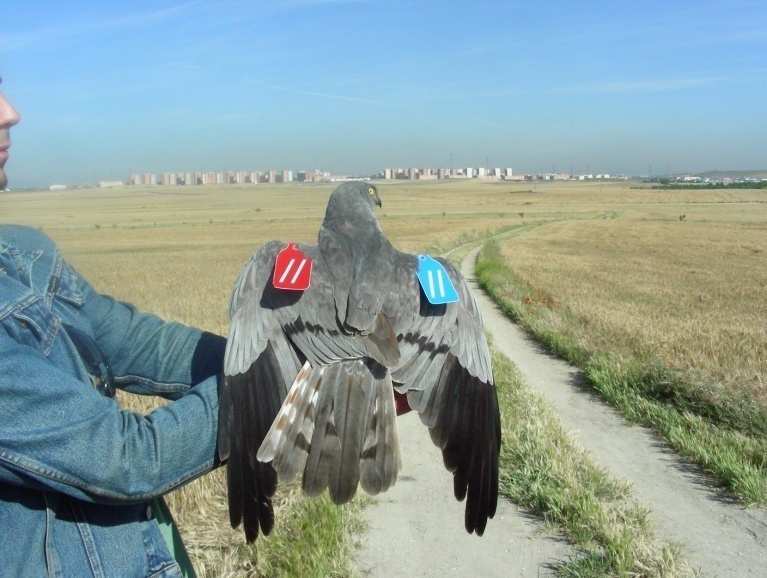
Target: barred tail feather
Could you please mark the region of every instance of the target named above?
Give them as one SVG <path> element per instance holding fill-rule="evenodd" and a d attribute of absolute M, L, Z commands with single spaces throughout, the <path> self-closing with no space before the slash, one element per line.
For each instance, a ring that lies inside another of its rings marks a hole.
<path fill-rule="evenodd" d="M 375 495 L 385 491 L 395 483 L 401 466 L 401 460 L 396 419 L 396 407 L 394 401 L 394 392 L 390 375 L 387 371 L 385 377 L 376 381 L 375 394 L 369 416 L 361 459 L 361 486 L 368 494 Z"/>
<path fill-rule="evenodd" d="M 284 482 L 290 481 L 304 468 L 308 455 L 310 441 L 312 437 L 320 384 L 324 367 L 313 368 L 307 361 L 296 377 L 278 413 L 258 451 L 257 458 L 259 462 L 272 462 L 272 466 L 276 471 L 280 480 Z"/>
<path fill-rule="evenodd" d="M 297 377 L 273 425 L 258 452 L 259 461 L 271 461 L 281 481 L 290 480 L 303 468 L 303 490 L 307 495 L 317 496 L 328 487 L 332 501 L 338 504 L 346 503 L 354 496 L 359 484 L 367 493 L 374 494 L 387 490 L 395 481 L 401 466 L 392 383 L 387 369 L 370 360 L 350 360 L 312 369 L 307 363 Z"/>

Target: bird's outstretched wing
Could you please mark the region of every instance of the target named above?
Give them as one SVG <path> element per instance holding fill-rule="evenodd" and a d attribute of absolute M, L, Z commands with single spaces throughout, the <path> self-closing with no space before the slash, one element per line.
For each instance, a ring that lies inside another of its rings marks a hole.
<path fill-rule="evenodd" d="M 276 490 L 277 476 L 271 464 L 259 462 L 257 452 L 279 411 L 288 390 L 305 360 L 315 367 L 349 359 L 370 358 L 389 365 L 398 360 L 397 345 L 390 326 L 381 320 L 385 327 L 361 338 L 343 332 L 337 321 L 332 279 L 316 247 L 301 245 L 300 249 L 314 261 L 310 290 L 303 292 L 281 291 L 271 286 L 275 257 L 286 244 L 274 241 L 261 247 L 244 267 L 235 286 L 230 305 L 230 329 L 224 365 L 224 384 L 221 395 L 218 445 L 220 458 L 227 461 L 227 474 L 230 518 L 233 528 L 243 523 L 247 540 L 254 541 L 260 530 L 266 535 L 272 530 L 274 519 L 271 498 Z M 385 337 L 387 328 L 390 338 Z"/>
<path fill-rule="evenodd" d="M 274 519 L 271 497 L 276 489 L 276 474 L 270 465 L 259 463 L 255 458 L 255 453 L 278 411 L 289 385 L 303 363 L 280 329 L 275 310 L 262 307 L 261 302 L 264 291 L 273 269 L 274 258 L 280 247 L 277 243 L 266 245 L 259 249 L 240 273 L 230 303 L 230 329 L 224 365 L 224 382 L 220 401 L 218 449 L 220 459 L 227 462 L 227 478 L 230 521 L 233 527 L 243 524 L 248 543 L 255 540 L 260 531 L 267 535 L 272 530 Z"/>
<path fill-rule="evenodd" d="M 493 381 L 490 355 L 479 311 L 464 279 L 448 261 L 441 260 L 459 294 L 459 302 L 443 305 L 431 305 L 423 293 L 415 275 L 417 258 L 400 253 L 397 274 L 399 286 L 398 298 L 390 307 L 389 313 L 400 343 L 401 363 L 392 375 L 397 391 L 407 394 L 408 404 L 420 414 L 421 420 L 429 429 L 433 441 L 442 450 L 445 466 L 454 475 L 454 493 L 458 500 L 466 499 L 465 528 L 482 536 L 488 519 L 493 517 L 496 511 L 498 490 L 498 462 L 501 440 L 497 394 Z"/>

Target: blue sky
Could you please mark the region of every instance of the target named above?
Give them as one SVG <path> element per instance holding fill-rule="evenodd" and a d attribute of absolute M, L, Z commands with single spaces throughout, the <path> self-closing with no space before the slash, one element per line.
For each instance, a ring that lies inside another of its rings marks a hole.
<path fill-rule="evenodd" d="M 124 178 L 132 171 L 262 169 L 271 167 L 320 168 L 358 174 L 390 166 L 448 166 L 510 166 L 519 171 L 566 170 L 644 174 L 652 164 L 654 172 L 767 168 L 767 3 L 762 1 L 694 2 L 520 2 L 287 0 L 268 2 L 237 0 L 183 0 L 115 2 L 3 0 L 0 63 L 5 92 L 24 116 L 14 133 L 14 148 L 6 170 L 16 186 Z"/>

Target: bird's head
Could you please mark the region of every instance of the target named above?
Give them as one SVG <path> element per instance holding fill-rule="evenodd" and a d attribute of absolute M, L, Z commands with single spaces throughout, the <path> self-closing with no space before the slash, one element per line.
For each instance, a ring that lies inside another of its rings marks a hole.
<path fill-rule="evenodd" d="M 340 185 L 331 195 L 331 201 L 335 201 L 346 207 L 358 206 L 362 200 L 363 206 L 368 207 L 372 210 L 376 207 L 382 207 L 382 203 L 376 187 L 371 184 L 359 181 L 347 182 Z"/>
<path fill-rule="evenodd" d="M 376 187 L 372 185 L 368 184 L 367 187 L 367 194 L 369 200 L 380 208 L 382 207 L 382 202 L 379 195 Z"/>
<path fill-rule="evenodd" d="M 355 231 L 352 235 L 363 235 L 371 232 L 375 234 L 381 233 L 381 228 L 375 213 L 375 208 L 383 206 L 376 187 L 368 183 L 362 182 L 346 182 L 337 187 L 331 195 L 326 210 L 323 226 L 333 229 L 348 235 Z"/>

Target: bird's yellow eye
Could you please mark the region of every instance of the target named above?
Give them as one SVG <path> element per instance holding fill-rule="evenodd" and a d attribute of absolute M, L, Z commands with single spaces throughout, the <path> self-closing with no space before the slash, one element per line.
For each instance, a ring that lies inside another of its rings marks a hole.
<path fill-rule="evenodd" d="M 371 195 L 375 195 L 376 192 L 374 188 L 373 187 L 369 187 L 368 189 L 368 193 Z"/>

